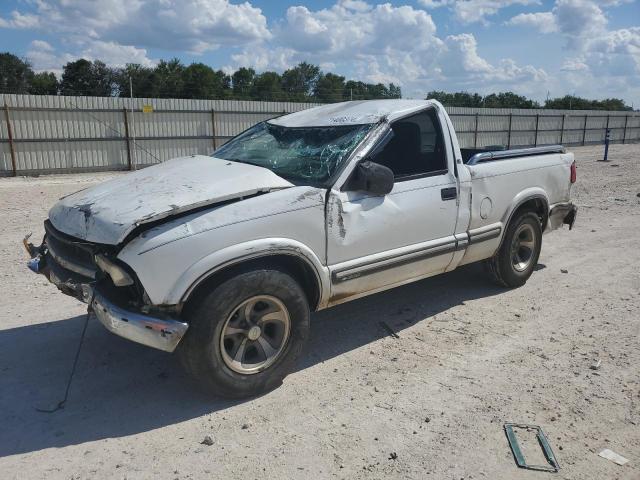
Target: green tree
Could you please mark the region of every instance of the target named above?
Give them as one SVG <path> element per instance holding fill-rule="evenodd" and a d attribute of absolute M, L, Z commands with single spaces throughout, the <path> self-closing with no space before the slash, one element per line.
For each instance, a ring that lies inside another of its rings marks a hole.
<path fill-rule="evenodd" d="M 132 89 L 133 96 L 137 98 L 148 98 L 153 97 L 154 92 L 153 85 L 153 69 L 139 64 L 127 64 L 124 68 L 119 69 L 115 74 L 115 89 L 120 97 L 129 97 Z"/>
<path fill-rule="evenodd" d="M 236 99 L 247 99 L 251 98 L 251 91 L 256 73 L 252 68 L 241 67 L 232 74 L 232 85 L 233 97 Z"/>
<path fill-rule="evenodd" d="M 201 63 L 193 63 L 186 68 L 183 73 L 183 94 L 184 98 L 204 99 L 220 99 L 229 97 L 231 78 L 221 70 L 215 71 L 210 67 Z"/>
<path fill-rule="evenodd" d="M 624 100 L 613 98 L 602 100 L 591 100 L 571 95 L 566 95 L 562 97 L 546 100 L 544 108 L 548 109 L 593 110 L 613 110 L 632 111 L 631 107 L 627 106 Z"/>
<path fill-rule="evenodd" d="M 432 99 L 437 100 L 441 103 L 446 106 L 475 107 L 483 107 L 483 97 L 476 93 L 472 94 L 467 92 L 460 92 L 450 93 L 442 91 L 432 91 L 427 94 L 427 99 Z"/>
<path fill-rule="evenodd" d="M 512 92 L 502 92 L 497 94 L 491 94 L 484 97 L 483 102 L 483 106 L 489 108 L 521 108 L 525 109 L 536 108 L 540 108 L 538 102 L 528 99 L 524 96 L 518 95 Z"/>
<path fill-rule="evenodd" d="M 345 83 L 345 86 L 343 96 L 344 100 L 363 100 L 369 98 L 369 92 L 366 83 L 360 81 L 350 80 Z"/>
<path fill-rule="evenodd" d="M 62 79 L 60 83 L 60 92 L 64 95 L 108 96 L 111 96 L 114 90 L 115 80 L 115 72 L 109 68 L 102 62 L 98 60 L 91 62 L 85 59 L 80 59 L 76 61 L 67 63 L 63 69 Z"/>
<path fill-rule="evenodd" d="M 58 81 L 54 73 L 50 72 L 39 72 L 41 73 L 34 74 L 30 81 L 28 92 L 29 94 L 42 95 L 57 95 L 58 91 Z"/>
<path fill-rule="evenodd" d="M 388 91 L 389 93 L 389 98 L 401 98 L 402 96 L 401 87 L 397 86 L 390 82 Z"/>
<path fill-rule="evenodd" d="M 268 71 L 254 77 L 251 93 L 251 97 L 256 100 L 275 101 L 281 101 L 286 99 L 286 96 L 282 89 L 281 82 L 281 77 L 277 72 Z"/>
<path fill-rule="evenodd" d="M 151 76 L 152 89 L 153 97 L 162 98 L 182 98 L 184 95 L 183 87 L 184 83 L 183 75 L 185 68 L 179 59 L 175 58 L 168 61 L 161 60 L 155 68 Z"/>
<path fill-rule="evenodd" d="M 21 94 L 28 93 L 30 82 L 34 74 L 29 63 L 8 52 L 0 53 L 0 93 L 14 93 Z"/>
<path fill-rule="evenodd" d="M 310 64 L 306 62 L 302 62 L 295 67 L 284 72 L 282 76 L 282 89 L 287 95 L 287 99 L 291 101 L 303 101 L 308 100 L 308 97 L 312 95 L 320 74 L 320 67 Z"/>
<path fill-rule="evenodd" d="M 319 102 L 331 103 L 343 101 L 343 97 L 345 92 L 345 77 L 330 73 L 323 74 L 321 73 L 316 84 L 314 91 L 314 95 Z"/>

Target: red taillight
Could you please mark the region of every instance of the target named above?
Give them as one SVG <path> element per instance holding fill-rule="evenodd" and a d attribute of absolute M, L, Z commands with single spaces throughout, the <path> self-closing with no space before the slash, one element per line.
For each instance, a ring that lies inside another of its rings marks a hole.
<path fill-rule="evenodd" d="M 576 182 L 577 176 L 577 172 L 576 163 L 574 160 L 572 164 L 571 163 L 570 174 L 570 181 L 572 184 Z"/>

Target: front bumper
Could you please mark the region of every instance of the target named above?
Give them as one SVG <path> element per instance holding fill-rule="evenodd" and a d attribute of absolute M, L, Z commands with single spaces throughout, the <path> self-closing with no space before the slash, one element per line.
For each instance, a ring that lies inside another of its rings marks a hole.
<path fill-rule="evenodd" d="M 28 263 L 28 267 L 36 273 L 43 274 L 53 284 L 64 293 L 79 299 L 85 303 L 89 303 L 97 319 L 111 332 L 122 337 L 147 346 L 168 352 L 173 352 L 188 329 L 188 324 L 174 318 L 154 316 L 120 306 L 117 302 L 109 298 L 100 288 L 95 286 L 97 282 L 86 282 L 77 277 L 71 277 L 67 275 L 61 275 L 61 267 L 55 263 L 51 257 L 29 243 L 25 240 L 25 247 L 31 258 Z"/>
<path fill-rule="evenodd" d="M 163 319 L 136 312 L 125 310 L 109 300 L 96 290 L 91 294 L 91 306 L 97 318 L 110 332 L 135 342 L 168 352 L 173 352 L 188 329 L 188 324 L 174 319 Z"/>

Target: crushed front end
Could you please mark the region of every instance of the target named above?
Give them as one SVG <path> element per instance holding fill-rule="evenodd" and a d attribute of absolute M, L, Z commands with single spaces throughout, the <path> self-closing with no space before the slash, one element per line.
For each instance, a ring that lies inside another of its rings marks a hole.
<path fill-rule="evenodd" d="M 47 220 L 44 225 L 46 231 L 42 244 L 37 247 L 28 242 L 29 235 L 25 238 L 23 243 L 30 257 L 28 267 L 34 272 L 43 275 L 62 292 L 90 305 L 98 320 L 111 332 L 133 341 L 168 352 L 173 352 L 188 329 L 188 324 L 178 319 L 178 311 L 172 307 L 167 308 L 151 305 L 143 287 L 132 270 L 117 258 L 117 246 L 94 243 L 72 237 L 59 231 Z"/>

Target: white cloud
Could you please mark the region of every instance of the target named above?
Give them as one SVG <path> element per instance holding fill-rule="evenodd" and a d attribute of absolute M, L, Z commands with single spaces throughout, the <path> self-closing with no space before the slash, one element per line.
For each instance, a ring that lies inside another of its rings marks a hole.
<path fill-rule="evenodd" d="M 100 60 L 110 66 L 122 67 L 129 63 L 134 63 L 149 67 L 155 65 L 158 61 L 147 58 L 147 49 L 126 45 L 121 45 L 114 42 L 92 41 L 82 50 L 81 57 L 90 60 Z"/>
<path fill-rule="evenodd" d="M 354 10 L 350 2 L 339 2 L 330 8 L 312 11 L 302 6 L 288 7 L 286 14 L 286 21 L 274 31 L 279 43 L 293 46 L 298 50 L 312 53 L 319 52 L 333 56 L 350 57 L 356 52 L 375 54 L 386 50 L 427 49 L 440 42 L 435 36 L 436 27 L 430 15 L 424 11 L 408 6 L 395 7 L 388 3 L 367 8 L 360 6 Z"/>
<path fill-rule="evenodd" d="M 5 28 L 24 29 L 35 28 L 39 26 L 39 17 L 35 15 L 29 14 L 23 14 L 15 10 L 11 12 L 11 18 L 7 20 L 0 17 L 0 28 Z"/>
<path fill-rule="evenodd" d="M 453 4 L 455 2 L 452 0 L 419 0 L 419 4 L 420 4 L 426 8 L 430 9 L 443 7 L 446 6 Z"/>
<path fill-rule="evenodd" d="M 565 60 L 562 65 L 561 68 L 562 71 L 571 72 L 575 72 L 588 71 L 589 67 L 584 61 L 584 58 L 580 57 L 579 58 L 569 59 Z"/>
<path fill-rule="evenodd" d="M 616 30 L 608 32 L 604 35 L 591 39 L 586 46 L 588 52 L 587 61 L 593 73 L 597 75 L 622 76 L 629 78 L 635 78 L 637 83 L 640 84 L 640 27 L 632 27 L 632 28 Z"/>
<path fill-rule="evenodd" d="M 551 11 L 517 15 L 505 23 L 512 25 L 526 25 L 537 29 L 542 33 L 559 33 L 566 41 L 566 49 L 573 56 L 564 60 L 559 73 L 552 81 L 558 83 L 557 88 L 565 92 L 581 91 L 594 97 L 611 96 L 622 97 L 630 95 L 638 95 L 640 82 L 640 27 L 632 27 L 609 31 L 607 14 L 604 9 L 617 6 L 630 0 L 557 0 Z"/>
<path fill-rule="evenodd" d="M 540 0 L 465 0 L 454 2 L 453 8 L 457 19 L 465 24 L 477 22 L 486 23 L 488 17 L 496 14 L 501 9 L 514 5 L 523 5 L 538 4 Z"/>
<path fill-rule="evenodd" d="M 130 46 L 121 45 L 111 42 L 104 42 L 97 40 L 88 42 L 83 49 L 74 54 L 68 53 L 58 53 L 47 41 L 35 40 L 30 43 L 26 56 L 35 71 L 52 71 L 60 76 L 62 72 L 62 67 L 67 63 L 82 58 L 89 60 L 101 60 L 110 66 L 121 67 L 128 63 L 137 63 L 146 66 L 152 66 L 157 62 L 148 58 L 146 50 Z"/>
<path fill-rule="evenodd" d="M 52 46 L 48 42 L 40 40 L 33 40 L 30 44 L 26 54 L 26 57 L 36 72 L 47 71 L 53 71 L 59 78 L 62 73 L 62 66 L 66 63 L 77 59 L 77 57 L 69 54 L 57 54 Z"/>
<path fill-rule="evenodd" d="M 532 27 L 538 30 L 542 33 L 550 33 L 558 31 L 558 26 L 556 23 L 556 16 L 551 12 L 541 12 L 537 13 L 524 13 L 517 15 L 504 23 L 507 25 L 516 26 L 527 26 Z"/>
<path fill-rule="evenodd" d="M 524 84 L 543 81 L 548 77 L 544 70 L 528 65 L 522 66 L 508 58 L 492 64 L 480 55 L 476 39 L 472 34 L 464 34 L 439 38 L 432 18 L 427 12 L 408 6 L 395 6 L 388 4 L 355 8 L 342 0 L 329 8 L 314 10 L 301 6 L 290 7 L 283 22 L 273 29 L 273 38 L 259 47 L 247 48 L 232 57 L 236 66 L 250 65 L 259 70 L 269 69 L 284 70 L 303 60 L 318 64 L 331 60 L 337 72 L 349 72 L 347 77 L 375 83 L 393 83 L 401 85 L 406 95 L 422 96 L 439 82 L 446 83 L 448 89 L 468 88 L 476 90 L 498 85 L 502 88 L 510 88 L 509 81 Z"/>
<path fill-rule="evenodd" d="M 440 60 L 441 70 L 445 77 L 473 85 L 479 83 L 490 84 L 494 85 L 504 83 L 527 82 L 544 82 L 548 76 L 544 70 L 529 65 L 525 66 L 519 66 L 511 59 L 502 59 L 498 65 L 493 65 L 479 55 L 477 48 L 477 42 L 474 36 L 470 34 L 461 34 L 446 37 L 446 49 Z"/>
<path fill-rule="evenodd" d="M 31 49 L 35 49 L 46 52 L 50 52 L 54 50 L 54 49 L 48 42 L 41 40 L 33 40 L 30 45 Z"/>
<path fill-rule="evenodd" d="M 62 33 L 78 41 L 88 38 L 125 45 L 136 45 L 146 48 L 159 48 L 168 50 L 187 51 L 200 53 L 218 48 L 222 45 L 232 46 L 236 44 L 268 39 L 270 35 L 265 17 L 260 10 L 249 3 L 233 4 L 226 0 L 100 0 L 37 0 L 34 13 L 24 14 L 14 11 L 10 20 L 1 20 L 0 26 Z"/>
<path fill-rule="evenodd" d="M 498 13 L 501 9 L 515 5 L 522 5 L 539 4 L 541 0 L 419 0 L 419 3 L 426 8 L 431 9 L 447 6 L 451 7 L 457 20 L 464 24 L 469 24 L 478 22 L 487 24 L 487 18 Z"/>
<path fill-rule="evenodd" d="M 261 46 L 244 50 L 240 53 L 230 56 L 236 66 L 229 67 L 230 71 L 240 66 L 251 67 L 259 71 L 272 70 L 282 71 L 292 66 L 296 63 L 295 57 L 296 53 L 293 49 L 278 47 L 274 48 Z"/>

